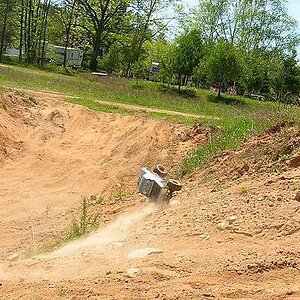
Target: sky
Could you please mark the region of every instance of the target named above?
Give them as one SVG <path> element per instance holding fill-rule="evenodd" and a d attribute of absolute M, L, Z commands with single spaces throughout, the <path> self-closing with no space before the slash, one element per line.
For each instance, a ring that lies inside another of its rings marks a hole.
<path fill-rule="evenodd" d="M 298 31 L 300 34 L 300 0 L 287 0 L 287 5 L 289 13 L 292 17 L 298 21 Z M 190 6 L 196 5 L 199 1 L 197 0 L 185 0 L 186 3 Z M 298 49 L 298 57 L 300 57 L 300 46 Z"/>

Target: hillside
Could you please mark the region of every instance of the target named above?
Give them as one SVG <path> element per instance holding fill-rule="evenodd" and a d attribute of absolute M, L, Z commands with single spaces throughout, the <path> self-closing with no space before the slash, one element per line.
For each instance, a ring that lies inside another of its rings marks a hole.
<path fill-rule="evenodd" d="M 15 227 L 24 228 L 19 234 L 12 232 L 1 239 L 6 248 L 19 254 L 15 259 L 11 251 L 4 256 L 1 271 L 2 283 L 1 292 L 6 298 L 28 299 L 84 299 L 88 298 L 123 299 L 202 299 L 210 298 L 223 299 L 296 299 L 300 296 L 299 275 L 299 251 L 298 247 L 299 229 L 299 185 L 300 181 L 299 160 L 299 128 L 292 124 L 283 124 L 245 142 L 239 149 L 224 153 L 214 159 L 211 164 L 185 179 L 185 189 L 166 207 L 156 207 L 134 194 L 126 196 L 126 200 L 110 203 L 121 217 L 114 217 L 109 210 L 103 216 L 110 215 L 107 221 L 114 220 L 88 237 L 71 243 L 51 253 L 32 257 L 25 257 L 26 245 L 30 239 L 30 228 L 25 226 L 27 210 L 17 214 L 15 206 L 24 207 L 14 192 L 15 204 L 8 204 L 6 212 L 13 208 L 14 214 L 10 218 Z M 60 189 L 56 181 L 50 183 L 49 178 L 38 176 L 39 182 L 48 181 L 43 194 L 38 182 L 33 182 L 39 195 L 31 193 L 25 200 L 29 210 L 34 207 L 34 216 L 45 215 L 39 222 L 31 216 L 31 225 L 35 232 L 38 242 L 44 242 L 49 234 L 49 225 L 57 230 L 58 224 L 62 224 L 63 212 L 79 195 L 76 189 L 93 191 L 92 186 L 99 188 L 101 179 L 100 166 L 96 169 L 98 177 L 92 182 L 86 182 L 93 179 L 91 166 L 87 168 L 88 178 L 77 165 L 75 173 L 63 181 L 76 183 L 83 175 L 80 186 L 74 185 L 75 193 L 59 206 L 57 201 L 65 196 L 66 183 Z M 86 154 L 84 166 L 95 157 L 86 148 L 78 148 L 79 140 L 73 147 Z M 102 114 L 98 115 L 79 108 L 81 117 L 86 114 L 89 120 L 107 117 Z M 138 163 L 131 160 L 132 165 L 122 169 L 125 177 L 126 170 L 138 171 Z M 76 107 L 68 106 L 68 117 L 78 116 Z M 44 154 L 51 150 L 48 143 L 54 145 L 56 138 L 52 136 L 48 141 Z M 47 176 L 51 175 L 51 162 L 41 160 L 41 164 L 47 164 Z M 24 240 L 22 244 L 9 242 L 8 236 Z M 75 134 L 71 127 L 65 122 L 66 134 Z M 24 171 L 28 170 L 24 163 L 16 158 L 14 163 L 21 164 Z M 54 206 L 45 216 L 46 203 Z M 134 175 L 127 177 L 127 185 L 134 182 Z M 127 147 L 123 142 L 118 145 L 118 152 Z M 65 145 L 64 135 L 60 135 L 59 144 Z M 156 162 L 167 158 L 156 154 Z M 51 107 L 55 104 L 61 107 L 61 103 L 51 100 Z M 9 163 L 1 169 L 2 173 L 10 167 Z M 7 223 L 1 223 L 5 229 L 11 226 Z M 113 117 L 109 117 L 113 124 L 117 124 Z M 70 163 L 60 161 L 62 167 Z M 1 220 L 10 220 L 2 214 Z M 116 173 L 118 163 L 112 171 Z M 130 127 L 134 124 L 131 116 Z M 29 190 L 21 186 L 21 191 Z M 4 184 L 12 180 L 7 178 Z M 112 162 L 116 159 L 111 156 Z"/>
<path fill-rule="evenodd" d="M 298 240 L 299 236 L 300 136 L 297 120 L 297 108 L 285 108 L 266 103 L 245 100 L 244 104 L 215 103 L 198 97 L 185 99 L 177 95 L 187 105 L 204 104 L 200 111 L 179 109 L 178 113 L 202 114 L 197 120 L 181 115 L 169 118 L 168 113 L 158 113 L 171 99 L 161 97 L 163 104 L 155 108 L 156 114 L 130 109 L 112 109 L 109 105 L 101 106 L 92 98 L 79 98 L 61 93 L 59 83 L 51 92 L 29 90 L 25 83 L 22 90 L 13 89 L 0 95 L 0 225 L 0 298 L 7 299 L 269 299 L 296 299 L 300 297 Z M 184 188 L 168 205 L 154 205 L 136 192 L 136 181 L 141 165 L 151 167 L 163 162 L 174 176 L 181 175 Z M 72 241 L 77 235 L 75 223 L 88 213 L 90 234 Z M 208 107 L 216 109 L 219 113 L 209 114 Z M 14 84 L 27 81 L 20 76 Z M 134 105 L 143 107 L 138 97 Z M 14 81 L 6 76 L 5 85 Z M 56 78 L 55 73 L 43 75 Z M 83 209 L 83 203 L 88 203 L 87 210 Z M 151 86 L 143 89 L 149 93 Z M 203 118 L 203 114 L 215 118 Z M 47 84 L 49 89 L 55 81 Z"/>

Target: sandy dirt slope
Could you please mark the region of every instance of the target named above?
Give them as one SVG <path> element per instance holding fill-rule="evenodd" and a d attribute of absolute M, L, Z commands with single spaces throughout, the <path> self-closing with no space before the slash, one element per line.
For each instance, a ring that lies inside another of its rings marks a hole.
<path fill-rule="evenodd" d="M 55 241 L 70 221 L 70 214 L 73 208 L 79 205 L 82 196 L 99 195 L 104 194 L 109 195 L 115 191 L 135 191 L 137 176 L 142 165 L 152 166 L 158 162 L 171 166 L 179 160 L 184 151 L 192 145 L 193 141 L 181 142 L 178 136 L 187 129 L 183 127 L 176 128 L 167 122 L 138 117 L 96 113 L 82 107 L 64 103 L 59 96 L 45 94 L 32 97 L 19 92 L 9 92 L 0 97 L 0 223 L 0 260 L 15 251 L 27 251 L 32 247 L 36 248 L 44 244 L 47 237 Z"/>
<path fill-rule="evenodd" d="M 65 247 L 47 255 L 9 262 L 2 266 L 3 287 L 2 291 L 6 298 L 27 299 L 259 299 L 300 299 L 300 274 L 299 269 L 300 255 L 298 246 L 299 234 L 299 203 L 295 199 L 295 194 L 300 182 L 300 170 L 294 169 L 279 176 L 273 174 L 244 179 L 232 186 L 216 192 L 212 184 L 208 183 L 184 192 L 171 202 L 169 207 L 156 207 L 146 204 L 139 208 L 126 213 L 118 219 L 85 239 L 69 244 Z M 136 257 L 138 250 L 150 249 L 153 253 L 143 257 Z M 246 183 L 250 190 L 247 195 L 239 193 Z M 192 188 L 196 183 L 194 177 L 188 187 Z"/>
<path fill-rule="evenodd" d="M 300 189 L 300 130 L 292 124 L 283 124 L 270 131 L 246 142 L 236 151 L 229 151 L 219 156 L 206 168 L 185 179 L 185 189 L 167 206 L 155 206 L 143 201 L 136 195 L 131 195 L 131 200 L 139 204 L 134 207 L 128 208 L 120 216 L 87 237 L 73 242 L 48 254 L 25 258 L 17 257 L 4 258 L 0 263 L 1 299 L 184 299 L 300 299 L 300 253 L 299 249 L 300 227 L 299 193 Z"/>

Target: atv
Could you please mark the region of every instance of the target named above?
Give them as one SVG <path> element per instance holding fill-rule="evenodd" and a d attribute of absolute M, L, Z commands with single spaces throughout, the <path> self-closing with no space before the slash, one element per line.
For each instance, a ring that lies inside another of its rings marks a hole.
<path fill-rule="evenodd" d="M 140 173 L 138 183 L 138 188 L 140 193 L 145 196 L 149 199 L 154 202 L 169 202 L 171 198 L 175 195 L 175 191 L 176 193 L 182 189 L 182 184 L 178 181 L 174 179 L 165 180 L 168 174 L 165 167 L 161 165 L 157 165 L 152 172 L 145 167 L 143 167 Z"/>

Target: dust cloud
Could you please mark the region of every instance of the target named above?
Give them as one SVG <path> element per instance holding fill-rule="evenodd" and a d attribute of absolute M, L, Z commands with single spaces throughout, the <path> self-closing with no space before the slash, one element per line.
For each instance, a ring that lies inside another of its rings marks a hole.
<path fill-rule="evenodd" d="M 88 250 L 92 248 L 100 248 L 109 244 L 114 243 L 122 243 L 128 235 L 132 229 L 134 225 L 141 221 L 148 216 L 158 209 L 158 208 L 155 204 L 151 204 L 143 208 L 140 208 L 133 212 L 121 216 L 116 220 L 105 227 L 94 233 L 82 239 L 77 240 L 72 242 L 65 246 L 55 251 L 48 255 L 48 258 L 56 258 L 73 254 L 77 253 L 81 251 Z"/>

